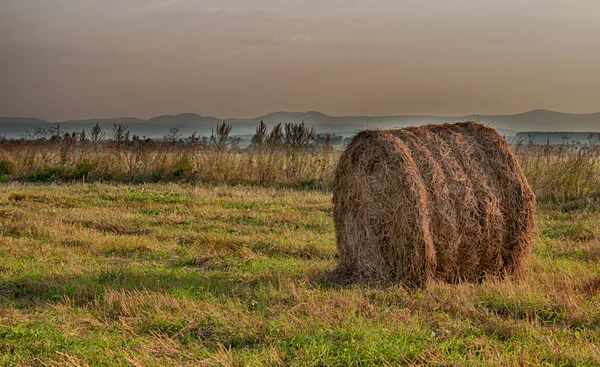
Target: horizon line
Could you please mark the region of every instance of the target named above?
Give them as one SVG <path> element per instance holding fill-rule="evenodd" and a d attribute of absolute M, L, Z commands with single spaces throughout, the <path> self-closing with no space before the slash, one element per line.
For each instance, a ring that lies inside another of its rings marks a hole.
<path fill-rule="evenodd" d="M 474 113 L 459 115 L 423 114 L 407 114 L 385 115 L 330 115 L 316 110 L 302 111 L 276 111 L 253 117 L 236 117 L 222 118 L 214 116 L 202 115 L 195 112 L 184 112 L 176 114 L 164 114 L 151 117 L 147 119 L 131 116 L 122 116 L 97 118 L 99 117 L 89 118 L 70 119 L 59 121 L 51 121 L 43 118 L 27 116 L 28 117 L 18 116 L 0 116 L 0 118 L 13 119 L 32 119 L 41 120 L 50 123 L 63 123 L 92 120 L 103 121 L 117 119 L 137 119 L 146 122 L 155 118 L 162 117 L 175 117 L 183 115 L 196 115 L 205 118 L 214 118 L 222 121 L 237 120 L 252 120 L 265 117 L 271 115 L 280 113 L 299 114 L 319 113 L 328 117 L 338 118 L 351 117 L 365 117 L 374 118 L 397 117 L 440 117 L 457 118 L 479 116 L 515 116 L 538 111 L 572 115 L 588 115 L 599 114 L 600 111 L 581 113 L 577 113 L 558 111 L 539 108 L 516 113 L 498 114 L 492 114 Z"/>

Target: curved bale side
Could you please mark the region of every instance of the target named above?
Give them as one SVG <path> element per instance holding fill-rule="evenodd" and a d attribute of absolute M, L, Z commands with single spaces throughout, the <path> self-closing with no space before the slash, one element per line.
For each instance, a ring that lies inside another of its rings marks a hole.
<path fill-rule="evenodd" d="M 451 282 L 480 280 L 488 276 L 506 276 L 521 277 L 525 272 L 531 249 L 531 237 L 534 227 L 535 197 L 515 157 L 504 140 L 494 130 L 473 122 L 452 124 L 430 125 L 394 130 L 369 130 L 358 133 L 348 145 L 341 157 L 336 171 L 333 191 L 334 219 L 340 259 L 336 272 L 338 281 L 399 282 L 409 286 L 422 286 L 432 278 Z"/>

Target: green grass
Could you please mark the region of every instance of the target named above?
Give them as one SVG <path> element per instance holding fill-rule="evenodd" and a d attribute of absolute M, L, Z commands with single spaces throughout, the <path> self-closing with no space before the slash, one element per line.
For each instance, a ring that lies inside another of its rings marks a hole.
<path fill-rule="evenodd" d="M 59 185 L 2 183 L 0 187 L 0 365 L 63 365 L 67 366 L 106 365 L 291 365 L 312 366 L 335 365 L 521 365 L 592 366 L 600 363 L 600 213 L 563 210 L 544 205 L 538 208 L 538 229 L 528 278 L 522 281 L 487 281 L 481 284 L 433 284 L 421 291 L 408 291 L 400 287 L 372 288 L 358 285 L 343 287 L 330 283 L 326 273 L 335 267 L 336 253 L 330 193 L 269 188 L 162 184 L 134 185 L 81 184 Z"/>

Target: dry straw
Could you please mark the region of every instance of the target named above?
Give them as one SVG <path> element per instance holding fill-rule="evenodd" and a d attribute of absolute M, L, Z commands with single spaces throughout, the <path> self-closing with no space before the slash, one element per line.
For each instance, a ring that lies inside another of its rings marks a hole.
<path fill-rule="evenodd" d="M 521 277 L 525 271 L 531 248 L 531 237 L 534 226 L 535 197 L 515 157 L 506 143 L 495 130 L 473 122 L 452 124 L 431 125 L 394 130 L 368 130 L 359 132 L 349 144 L 340 159 L 336 172 L 333 191 L 334 217 L 340 260 L 336 273 L 339 281 L 399 282 L 409 286 L 424 286 L 428 280 L 438 279 L 451 282 L 480 280 L 488 276 L 510 276 Z"/>

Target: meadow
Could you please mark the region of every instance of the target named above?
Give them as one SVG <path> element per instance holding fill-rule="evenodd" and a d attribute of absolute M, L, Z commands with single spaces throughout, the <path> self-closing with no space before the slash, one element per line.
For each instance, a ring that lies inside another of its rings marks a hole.
<path fill-rule="evenodd" d="M 421 291 L 409 291 L 401 287 L 339 286 L 329 281 L 328 274 L 337 262 L 330 198 L 328 192 L 242 186 L 155 184 L 58 184 L 4 183 L 0 195 L 0 365 L 53 365 L 76 366 L 99 365 L 412 365 L 598 365 L 600 361 L 600 225 L 599 212 L 564 211 L 542 204 L 538 210 L 538 228 L 529 275 L 524 281 L 486 281 L 480 284 L 433 284 Z"/>
<path fill-rule="evenodd" d="M 0 236 L 0 365 L 67 366 L 133 365 L 217 365 L 314 366 L 337 365 L 500 365 L 594 366 L 600 364 L 600 266 L 599 153 L 593 148 L 522 146 L 514 147 L 538 197 L 537 228 L 528 276 L 522 280 L 488 280 L 475 284 L 431 283 L 423 290 L 408 290 L 399 286 L 339 285 L 329 276 L 337 260 L 331 201 L 330 183 L 338 153 L 331 146 L 313 147 L 301 142 L 269 145 L 267 140 L 243 150 L 227 141 L 152 143 L 137 141 L 95 143 L 75 141 L 67 150 L 63 139 L 50 141 L 4 143 L 0 157 Z"/>

